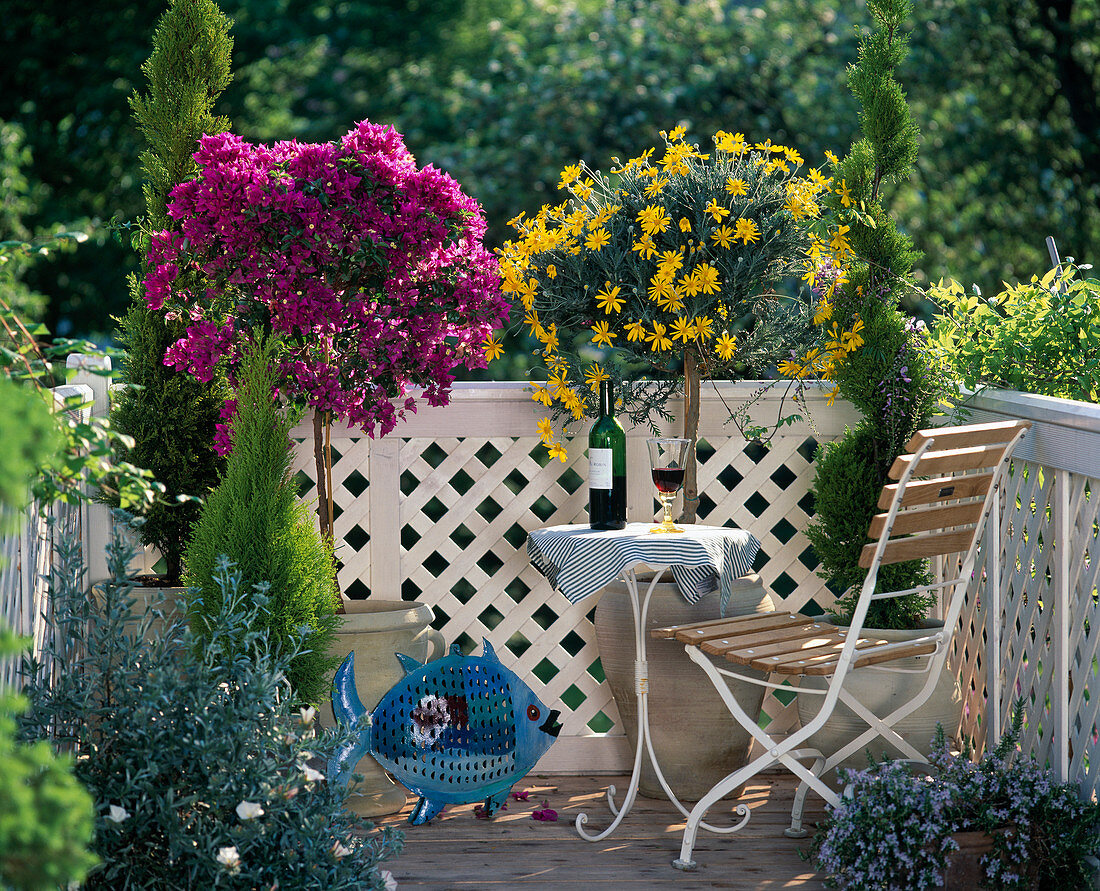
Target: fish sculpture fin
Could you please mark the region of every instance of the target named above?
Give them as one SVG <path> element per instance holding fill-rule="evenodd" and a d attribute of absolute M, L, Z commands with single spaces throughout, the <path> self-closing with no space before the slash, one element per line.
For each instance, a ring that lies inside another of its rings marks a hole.
<path fill-rule="evenodd" d="M 493 659 L 499 661 L 499 660 L 492 645 L 488 639 L 484 638 L 483 639 L 482 657 Z"/>
<path fill-rule="evenodd" d="M 422 825 L 428 822 L 440 812 L 444 806 L 444 802 L 436 802 L 421 796 L 408 818 L 409 825 Z"/>
<path fill-rule="evenodd" d="M 405 672 L 406 677 L 424 666 L 424 664 L 414 658 L 401 653 L 395 653 L 396 658 L 400 663 Z"/>
<path fill-rule="evenodd" d="M 489 795 L 485 801 L 483 808 L 486 815 L 492 817 L 501 807 L 507 800 L 511 786 L 499 792 Z"/>

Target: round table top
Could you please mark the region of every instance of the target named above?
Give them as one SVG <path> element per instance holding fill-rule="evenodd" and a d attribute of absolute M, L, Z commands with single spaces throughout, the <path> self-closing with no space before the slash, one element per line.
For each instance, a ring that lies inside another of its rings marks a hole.
<path fill-rule="evenodd" d="M 729 598 L 732 580 L 749 573 L 761 543 L 750 533 L 740 529 L 684 523 L 682 534 L 650 534 L 653 523 L 631 523 L 623 530 L 594 530 L 590 526 L 577 524 L 555 526 L 532 531 L 527 539 L 527 551 L 533 565 L 572 603 L 597 592 L 623 572 L 640 564 L 670 568 L 684 598 L 692 604 L 717 587 L 721 586 L 723 610 Z"/>

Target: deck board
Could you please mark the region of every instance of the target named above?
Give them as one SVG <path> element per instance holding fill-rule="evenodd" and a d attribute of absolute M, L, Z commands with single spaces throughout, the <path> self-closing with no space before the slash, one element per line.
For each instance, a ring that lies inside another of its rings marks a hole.
<path fill-rule="evenodd" d="M 627 787 L 627 777 L 530 776 L 515 785 L 514 791 L 531 790 L 529 802 L 508 801 L 508 808 L 490 821 L 474 818 L 474 805 L 451 806 L 425 826 L 410 827 L 405 820 L 415 800 L 411 796 L 403 813 L 378 819 L 379 824 L 396 826 L 405 830 L 405 849 L 388 867 L 403 889 L 498 889 L 540 885 L 543 889 L 620 888 L 674 888 L 684 891 L 719 888 L 768 891 L 791 888 L 816 891 L 825 887 L 823 880 L 798 853 L 808 849 L 809 839 L 793 840 L 784 837 L 795 786 L 790 775 L 769 772 L 750 781 L 741 800 L 753 810 L 747 827 L 734 835 L 720 836 L 700 830 L 695 851 L 698 869 L 690 874 L 673 869 L 669 863 L 678 855 L 685 820 L 669 801 L 640 797 L 616 831 L 599 843 L 583 841 L 572 826 L 578 813 L 588 813 L 588 830 L 599 830 L 611 822 L 604 790 L 612 782 L 621 791 Z M 537 822 L 530 815 L 545 800 L 560 814 L 556 823 Z M 811 827 L 823 814 L 823 802 L 811 795 L 807 802 L 807 825 Z M 725 801 L 709 813 L 708 820 L 722 826 L 733 805 Z"/>

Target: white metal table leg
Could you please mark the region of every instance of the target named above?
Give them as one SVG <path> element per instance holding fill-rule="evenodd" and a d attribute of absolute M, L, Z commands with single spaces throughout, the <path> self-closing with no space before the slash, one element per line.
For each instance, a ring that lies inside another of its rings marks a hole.
<path fill-rule="evenodd" d="M 612 823 L 599 834 L 591 834 L 584 829 L 588 821 L 587 813 L 578 814 L 575 824 L 578 834 L 587 841 L 599 841 L 613 832 L 632 807 L 636 799 L 641 777 L 643 751 L 647 754 L 662 788 L 669 799 L 685 818 L 691 813 L 677 798 L 666 781 L 653 748 L 648 709 L 648 664 L 646 658 L 647 625 L 648 609 L 653 592 L 668 567 L 654 567 L 654 576 L 645 593 L 644 598 L 640 598 L 637 576 L 632 568 L 624 570 L 621 577 L 626 586 L 633 614 L 635 635 L 635 692 L 637 700 L 637 730 L 634 762 L 630 781 L 621 808 L 615 805 L 614 797 L 617 791 L 614 785 L 609 786 L 607 794 L 608 805 L 614 817 Z M 734 831 L 743 825 L 744 821 L 733 827 L 716 827 L 701 821 L 697 825 L 711 832 L 726 833 Z"/>

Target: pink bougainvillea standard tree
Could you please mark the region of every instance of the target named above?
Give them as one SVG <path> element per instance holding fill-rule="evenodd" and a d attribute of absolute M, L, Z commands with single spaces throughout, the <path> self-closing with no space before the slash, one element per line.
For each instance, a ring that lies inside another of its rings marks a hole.
<path fill-rule="evenodd" d="M 430 405 L 446 405 L 457 366 L 484 367 L 483 343 L 507 318 L 507 303 L 500 293 L 495 259 L 483 245 L 485 222 L 478 204 L 450 177 L 429 165 L 419 169 L 396 130 L 362 121 L 337 143 L 253 145 L 232 134 L 202 137 L 197 154 L 198 176 L 174 188 L 167 209 L 180 228 L 153 236 L 146 290 L 149 307 L 190 321 L 186 336 L 169 348 L 164 362 L 207 380 L 220 360 L 236 361 L 240 345 L 261 331 L 271 331 L 281 340 L 281 396 L 313 410 L 321 531 L 332 537 L 331 419 L 342 418 L 373 436 L 387 434 L 417 403 L 409 388 L 423 387 L 422 398 Z"/>

